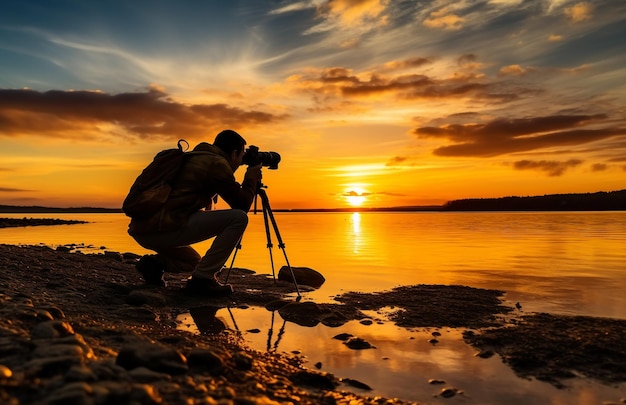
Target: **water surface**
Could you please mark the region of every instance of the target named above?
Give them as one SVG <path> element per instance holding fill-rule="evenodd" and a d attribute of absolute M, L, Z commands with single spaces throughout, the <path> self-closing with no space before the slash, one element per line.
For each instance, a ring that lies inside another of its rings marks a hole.
<path fill-rule="evenodd" d="M 328 302 L 337 294 L 348 291 L 382 291 L 398 285 L 421 284 L 457 284 L 505 291 L 508 304 L 520 303 L 524 312 L 548 312 L 558 314 L 599 316 L 626 319 L 626 212 L 507 212 L 451 213 L 420 212 L 416 213 L 274 213 L 290 265 L 311 267 L 321 272 L 328 280 L 319 290 L 305 295 L 305 300 Z M 358 379 L 374 387 L 374 394 L 432 403 L 445 403 L 449 400 L 431 396 L 441 388 L 427 384 L 429 378 L 442 379 L 466 392 L 461 401 L 469 403 L 565 403 L 592 404 L 618 400 L 626 395 L 625 385 L 610 387 L 584 380 L 574 380 L 568 390 L 558 390 L 545 383 L 520 379 L 496 356 L 490 359 L 476 358 L 473 349 L 462 341 L 459 329 L 436 329 L 442 334 L 437 345 L 428 343 L 435 329 L 406 330 L 387 322 L 383 314 L 371 313 L 372 318 L 379 321 L 368 327 L 355 321 L 338 328 L 319 327 L 307 328 L 283 321 L 278 314 L 259 308 L 219 310 L 216 316 L 234 333 L 239 333 L 247 343 L 260 350 L 302 353 L 312 365 L 320 361 L 323 370 L 340 376 Z M 58 245 L 76 243 L 86 246 L 85 250 L 145 253 L 126 233 L 127 219 L 121 214 L 0 214 L 4 217 L 39 217 L 87 220 L 89 224 L 0 229 L 0 243 Z M 268 244 L 262 215 L 252 215 L 234 266 L 248 268 L 271 275 Z M 332 337 L 345 331 L 366 339 L 376 346 L 375 350 L 353 351 Z M 286 262 L 275 235 L 271 234 L 276 272 Z M 197 328 L 190 314 L 181 314 L 182 327 L 196 333 Z M 195 246 L 202 254 L 210 245 L 210 241 Z"/>

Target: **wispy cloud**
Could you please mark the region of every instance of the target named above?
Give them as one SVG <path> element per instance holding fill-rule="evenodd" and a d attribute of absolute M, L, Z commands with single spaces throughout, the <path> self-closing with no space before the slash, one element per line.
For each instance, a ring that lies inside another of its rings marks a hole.
<path fill-rule="evenodd" d="M 563 175 L 566 170 L 578 166 L 583 163 L 582 160 L 574 159 L 562 162 L 556 161 L 536 161 L 524 160 L 515 162 L 513 166 L 517 170 L 536 170 L 544 172 L 549 176 L 554 177 Z"/>
<path fill-rule="evenodd" d="M 37 190 L 26 189 L 16 188 L 4 187 L 0 187 L 0 192 L 12 193 L 27 192 L 33 192 Z"/>

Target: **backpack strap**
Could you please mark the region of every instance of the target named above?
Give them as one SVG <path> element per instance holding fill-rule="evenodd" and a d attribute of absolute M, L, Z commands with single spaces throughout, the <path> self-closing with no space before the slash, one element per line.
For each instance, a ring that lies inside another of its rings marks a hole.
<path fill-rule="evenodd" d="M 189 144 L 185 139 L 179 139 L 177 143 L 178 148 L 180 151 L 185 152 L 188 150 L 190 145 Z M 184 148 L 183 146 L 183 142 L 186 146 Z"/>

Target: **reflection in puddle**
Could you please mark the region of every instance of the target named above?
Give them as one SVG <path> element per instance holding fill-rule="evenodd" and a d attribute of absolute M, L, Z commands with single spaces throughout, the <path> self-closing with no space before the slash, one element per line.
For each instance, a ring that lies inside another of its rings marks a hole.
<path fill-rule="evenodd" d="M 250 347 L 263 352 L 280 352 L 300 355 L 304 358 L 306 367 L 332 373 L 338 377 L 354 379 L 372 387 L 372 391 L 365 391 L 352 387 L 347 389 L 369 396 L 381 396 L 434 404 L 448 404 L 450 400 L 437 395 L 444 388 L 453 387 L 463 392 L 457 398 L 468 404 L 486 403 L 503 404 L 556 403 L 598 404 L 607 401 L 617 401 L 626 395 L 626 385 L 611 387 L 586 380 L 567 381 L 568 389 L 558 389 L 547 383 L 518 378 L 497 355 L 487 359 L 477 357 L 475 349 L 463 341 L 461 328 L 401 328 L 386 320 L 383 310 L 366 312 L 372 322 L 350 321 L 338 327 L 331 327 L 321 324 L 309 327 L 284 320 L 277 311 L 269 311 L 263 307 L 234 308 L 200 307 L 191 309 L 189 313 L 178 315 L 179 328 L 194 333 L 231 333 L 239 335 Z M 358 337 L 370 343 L 374 349 L 353 350 L 335 336 L 344 333 Z M 440 385 L 429 384 L 430 379 L 446 382 Z"/>

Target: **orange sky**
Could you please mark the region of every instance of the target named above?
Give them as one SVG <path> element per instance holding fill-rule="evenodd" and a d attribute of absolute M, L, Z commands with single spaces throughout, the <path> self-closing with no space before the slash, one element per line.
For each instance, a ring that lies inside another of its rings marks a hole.
<path fill-rule="evenodd" d="M 0 16 L 0 184 L 0 204 L 21 205 L 119 207 L 135 177 L 160 149 L 174 147 L 180 137 L 192 144 L 212 140 L 221 129 L 234 129 L 263 151 L 276 151 L 283 157 L 278 171 L 264 169 L 264 182 L 273 208 L 379 207 L 440 204 L 450 199 L 606 191 L 626 189 L 625 61 L 626 7 L 622 1 L 591 2 L 562 0 L 528 1 L 510 0 L 402 2 L 379 0 L 320 0 L 295 2 L 158 2 L 150 9 L 120 1 L 78 5 L 73 2 L 17 2 Z"/>

